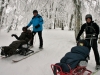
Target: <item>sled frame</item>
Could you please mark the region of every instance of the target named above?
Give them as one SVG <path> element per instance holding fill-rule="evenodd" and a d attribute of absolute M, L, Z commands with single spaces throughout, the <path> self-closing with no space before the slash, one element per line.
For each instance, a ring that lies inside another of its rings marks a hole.
<path fill-rule="evenodd" d="M 56 75 L 84 75 L 85 72 L 87 72 L 87 75 L 91 75 L 92 73 L 91 71 L 86 69 L 86 67 L 83 66 L 83 67 L 79 66 L 74 69 L 71 69 L 71 67 L 69 66 L 70 69 L 70 72 L 63 72 L 60 66 L 57 65 L 53 65 L 52 63 L 51 68 L 54 74 L 54 67 L 56 67 Z M 60 69 L 58 70 L 58 69 Z M 59 70 L 61 70 L 59 71 Z"/>

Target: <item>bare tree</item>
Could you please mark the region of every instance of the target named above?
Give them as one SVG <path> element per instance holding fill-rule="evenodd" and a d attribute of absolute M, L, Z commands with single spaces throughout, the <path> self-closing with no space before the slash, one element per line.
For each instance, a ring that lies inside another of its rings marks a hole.
<path fill-rule="evenodd" d="M 72 30 L 72 26 L 73 16 L 75 15 L 72 14 L 70 19 L 69 30 Z"/>
<path fill-rule="evenodd" d="M 0 14 L 0 29 L 2 26 L 1 21 L 1 17 L 3 12 L 4 6 L 3 8 L 4 0 L 2 0 L 1 3 Z"/>
<path fill-rule="evenodd" d="M 75 8 L 75 14 L 74 12 L 75 18 L 75 38 L 76 38 L 78 34 L 80 29 L 80 25 L 82 24 L 82 20 L 81 7 L 81 1 L 79 0 L 73 0 Z"/>

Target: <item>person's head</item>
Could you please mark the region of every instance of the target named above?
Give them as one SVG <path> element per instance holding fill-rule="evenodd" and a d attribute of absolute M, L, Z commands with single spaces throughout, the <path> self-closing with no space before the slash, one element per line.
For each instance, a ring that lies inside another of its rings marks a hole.
<path fill-rule="evenodd" d="M 33 15 L 36 16 L 38 15 L 38 11 L 37 10 L 33 10 Z"/>
<path fill-rule="evenodd" d="M 80 40 L 77 42 L 77 46 L 84 46 L 89 48 L 90 45 L 88 41 L 84 40 Z"/>
<path fill-rule="evenodd" d="M 89 23 L 92 21 L 92 15 L 91 14 L 87 14 L 85 17 L 86 22 Z"/>
<path fill-rule="evenodd" d="M 27 27 L 23 27 L 22 30 L 24 32 L 28 31 L 27 30 Z"/>

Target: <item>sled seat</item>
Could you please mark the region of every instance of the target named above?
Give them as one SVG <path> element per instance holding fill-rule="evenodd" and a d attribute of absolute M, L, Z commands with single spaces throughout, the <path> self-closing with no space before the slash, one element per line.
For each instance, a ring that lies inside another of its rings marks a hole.
<path fill-rule="evenodd" d="M 24 55 L 25 56 L 29 54 L 35 52 L 32 50 L 30 50 L 30 41 L 32 40 L 29 40 L 28 43 L 21 45 L 16 51 L 17 54 Z"/>
<path fill-rule="evenodd" d="M 30 40 L 25 44 L 23 44 L 16 50 L 18 50 L 17 53 L 18 53 L 25 56 L 29 54 L 35 52 L 32 50 L 30 50 L 30 43 L 32 39 L 30 36 Z M 29 35 L 33 35 L 32 34 L 31 30 L 27 30 L 27 32 Z"/>
<path fill-rule="evenodd" d="M 52 72 L 53 70 L 54 75 L 85 75 L 83 74 L 87 75 L 91 75 L 92 72 L 91 71 L 86 69 L 86 67 L 82 66 L 78 66 L 74 69 L 70 69 L 72 68 L 69 66 L 70 70 L 70 72 L 63 72 L 61 67 L 58 65 L 56 65 L 52 64 L 51 66 Z M 57 70 L 54 70 L 54 66 L 56 69 Z"/>

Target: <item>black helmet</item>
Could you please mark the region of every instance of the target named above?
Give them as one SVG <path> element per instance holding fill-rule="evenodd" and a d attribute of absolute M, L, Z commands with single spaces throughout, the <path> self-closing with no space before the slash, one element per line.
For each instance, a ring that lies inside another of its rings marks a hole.
<path fill-rule="evenodd" d="M 92 15 L 91 14 L 87 14 L 85 17 L 85 19 L 86 21 L 88 17 L 89 18 L 92 20 Z"/>
<path fill-rule="evenodd" d="M 22 29 L 23 31 L 27 31 L 27 27 L 23 27 Z"/>
<path fill-rule="evenodd" d="M 33 10 L 33 13 L 38 13 L 38 11 L 37 10 Z"/>
<path fill-rule="evenodd" d="M 88 41 L 84 40 L 79 40 L 77 44 L 77 46 L 84 46 L 89 48 L 89 46 L 90 46 Z"/>

